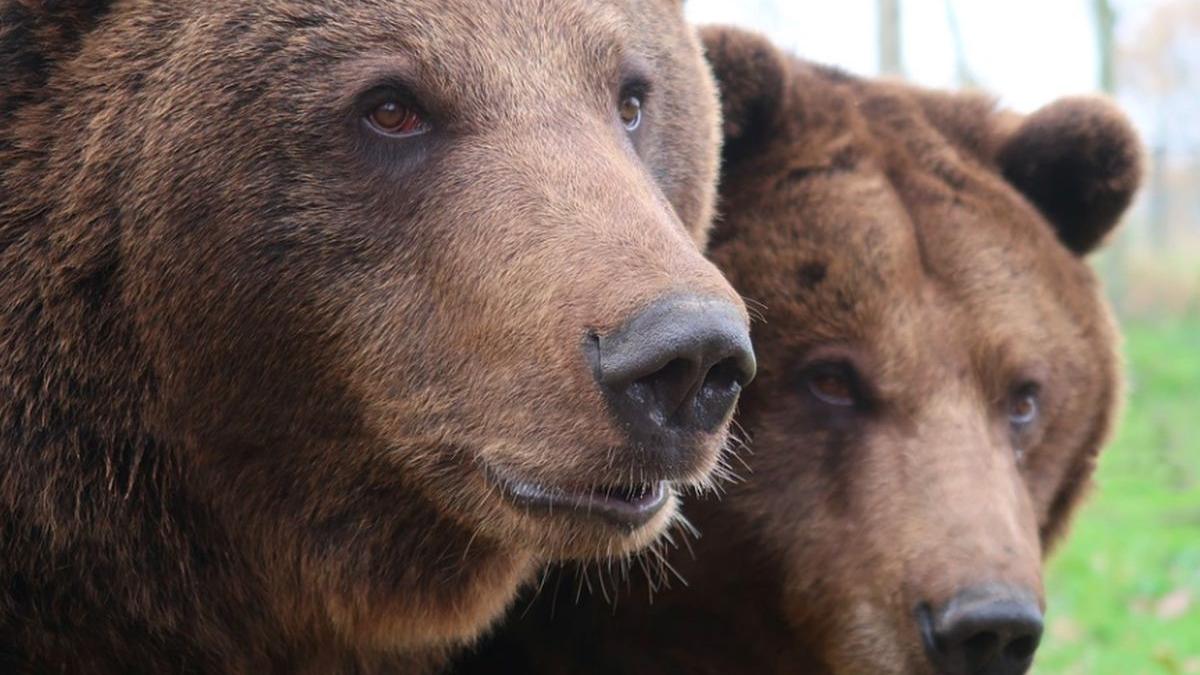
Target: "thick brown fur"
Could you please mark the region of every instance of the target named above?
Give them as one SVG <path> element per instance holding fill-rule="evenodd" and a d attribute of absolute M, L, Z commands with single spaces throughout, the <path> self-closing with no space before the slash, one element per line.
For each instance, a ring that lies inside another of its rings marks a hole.
<path fill-rule="evenodd" d="M 999 110 L 988 96 L 928 91 L 898 82 L 863 79 L 778 54 L 762 37 L 716 28 L 704 36 L 725 101 L 727 138 L 721 219 L 710 255 L 762 315 L 754 328 L 760 375 L 743 398 L 738 419 L 750 438 L 744 482 L 732 486 L 722 501 L 688 502 L 684 512 L 702 534 L 667 560 L 684 580 L 662 590 L 635 578 L 631 593 L 587 592 L 597 581 L 566 572 L 557 596 L 553 577 L 536 598 L 518 603 L 509 622 L 460 671 L 550 673 L 835 673 L 839 675 L 931 672 L 915 613 L 922 604 L 939 605 L 963 588 L 994 583 L 1026 589 L 1042 600 L 1042 556 L 1064 535 L 1114 421 L 1119 399 L 1118 336 L 1096 278 L 1082 258 L 1113 228 L 1140 180 L 1139 145 L 1125 118 L 1104 100 L 1067 99 L 1026 117 Z M 1041 414 L 1029 427 L 1013 427 L 1008 405 L 1028 382 L 1039 387 Z M 854 406 L 832 406 L 813 392 L 830 366 L 853 385 Z"/>
<path fill-rule="evenodd" d="M 8 672 L 421 672 L 482 631 L 545 561 L 627 554 L 654 539 L 673 519 L 673 507 L 632 532 L 511 507 L 486 478 L 484 469 L 513 472 L 553 485 L 612 485 L 642 470 L 598 390 L 582 347 L 587 336 L 613 330 L 655 299 L 681 292 L 741 303 L 700 250 L 710 220 L 718 151 L 718 108 L 710 75 L 677 0 L 162 1 L 0 0 L 0 669 Z M 399 144 L 372 134 L 359 107 L 366 92 L 398 82 L 415 93 L 434 131 Z M 643 125 L 632 139 L 620 123 L 618 89 L 630 72 L 650 82 Z M 722 427 L 668 478 L 685 485 L 704 482 L 726 437 Z"/>

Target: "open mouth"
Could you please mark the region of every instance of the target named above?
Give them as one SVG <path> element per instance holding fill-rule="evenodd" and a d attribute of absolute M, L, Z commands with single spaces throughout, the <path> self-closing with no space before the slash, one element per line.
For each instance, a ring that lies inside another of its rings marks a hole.
<path fill-rule="evenodd" d="M 648 523 L 669 501 L 671 492 L 667 481 L 635 485 L 600 486 L 575 490 L 554 486 L 548 486 L 526 481 L 498 478 L 495 482 L 501 487 L 506 497 L 516 505 L 549 513 L 556 512 L 599 519 L 618 526 L 635 529 Z"/>

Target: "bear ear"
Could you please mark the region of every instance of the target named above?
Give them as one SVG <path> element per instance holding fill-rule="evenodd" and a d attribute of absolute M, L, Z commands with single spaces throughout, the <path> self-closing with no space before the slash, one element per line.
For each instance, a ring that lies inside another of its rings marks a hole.
<path fill-rule="evenodd" d="M 769 139 L 772 128 L 778 123 L 787 88 L 788 76 L 788 65 L 784 54 L 763 35 L 728 27 L 707 27 L 700 30 L 707 57 L 717 82 L 722 102 L 724 149 L 723 153 L 726 163 L 748 156 L 758 149 Z"/>
<path fill-rule="evenodd" d="M 1073 252 L 1083 256 L 1098 247 L 1126 210 L 1141 182 L 1142 158 L 1139 140 L 1126 116 L 1111 103 L 1101 98 L 1069 98 L 1052 103 L 1017 123 L 1013 132 L 1001 142 L 997 157 L 1005 178 L 1024 194 L 1049 220 L 1056 229 L 1060 240 Z"/>

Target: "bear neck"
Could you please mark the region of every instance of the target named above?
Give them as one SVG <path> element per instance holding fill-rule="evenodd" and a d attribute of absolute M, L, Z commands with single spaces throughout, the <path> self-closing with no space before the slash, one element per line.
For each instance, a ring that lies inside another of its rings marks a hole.
<path fill-rule="evenodd" d="M 666 554 L 673 572 L 655 573 L 653 558 L 642 568 L 633 566 L 628 578 L 604 577 L 605 570 L 566 568 L 551 573 L 535 591 L 517 602 L 499 631 L 478 650 L 461 659 L 454 672 L 484 675 L 495 672 L 576 673 L 645 675 L 679 672 L 713 675 L 735 672 L 772 673 L 827 673 L 813 652 L 796 643 L 781 602 L 783 567 L 754 536 L 753 527 L 721 515 L 721 505 L 709 500 L 684 504 L 689 519 L 704 535 Z"/>
<path fill-rule="evenodd" d="M 155 377 L 120 298 L 123 270 L 119 250 L 119 208 L 99 200 L 82 213 L 61 201 L 60 191 L 45 183 L 47 158 L 34 148 L 50 147 L 24 114 L 20 115 L 32 141 L 17 138 L 11 127 L 0 133 L 0 304 L 0 384 L 0 584 L 0 672 L 41 672 L 65 668 L 69 672 L 167 672 L 185 663 L 203 670 L 227 670 L 231 663 L 263 663 L 273 658 L 252 644 L 278 644 L 279 638 L 256 593 L 244 587 L 248 574 L 216 519 L 187 492 L 182 454 L 151 433 L 146 424 L 146 408 L 156 395 Z"/>
<path fill-rule="evenodd" d="M 303 600 L 291 616 L 270 601 L 272 592 L 301 597 L 311 589 L 262 584 L 263 576 L 292 579 L 285 571 L 265 570 L 261 553 L 226 527 L 232 514 L 216 513 L 188 481 L 196 479 L 186 449 L 153 432 L 153 406 L 159 396 L 156 375 L 122 296 L 125 270 L 120 252 L 121 208 L 105 199 L 89 200 L 86 210 L 75 208 L 46 179 L 47 157 L 28 148 L 51 146 L 17 142 L 0 131 L 0 203 L 0 327 L 0 385 L 0 584 L 0 672 L 174 672 L 182 665 L 206 672 L 332 672 L 397 669 L 407 673 L 437 672 L 449 653 L 449 646 L 363 654 L 345 645 L 321 608 Z M 444 527 L 418 515 L 396 525 L 420 521 L 425 531 L 443 533 L 446 539 L 431 544 L 437 551 L 470 549 L 482 569 L 437 590 L 493 588 L 498 564 L 504 587 L 517 583 L 507 578 L 523 567 L 502 551 L 483 557 L 483 545 L 459 527 Z M 444 569 L 415 572 L 429 557 L 418 550 L 409 558 L 414 578 L 436 578 Z"/>

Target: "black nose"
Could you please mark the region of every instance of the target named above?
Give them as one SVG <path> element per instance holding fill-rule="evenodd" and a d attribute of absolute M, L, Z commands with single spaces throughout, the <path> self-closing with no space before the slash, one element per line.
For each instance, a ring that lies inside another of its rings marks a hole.
<path fill-rule="evenodd" d="M 1040 641 L 1043 627 L 1042 613 L 1031 593 L 1003 586 L 989 585 L 969 589 L 960 593 L 939 610 L 932 610 L 925 606 L 920 612 L 927 651 L 938 670 L 949 675 L 1021 675 L 1029 670 Z"/>
<path fill-rule="evenodd" d="M 690 443 L 696 434 L 715 431 L 729 417 L 743 387 L 754 377 L 756 366 L 746 321 L 736 307 L 726 302 L 688 296 L 662 299 L 635 316 L 619 331 L 596 339 L 595 374 L 617 417 L 635 443 L 646 447 L 665 448 Z"/>

